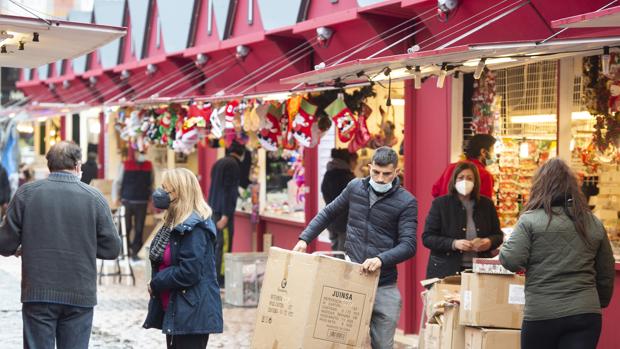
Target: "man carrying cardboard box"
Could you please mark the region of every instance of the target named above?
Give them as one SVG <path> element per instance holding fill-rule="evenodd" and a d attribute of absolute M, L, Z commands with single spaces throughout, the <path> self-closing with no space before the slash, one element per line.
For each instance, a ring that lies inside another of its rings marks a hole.
<path fill-rule="evenodd" d="M 305 253 L 308 244 L 313 240 L 343 211 L 349 210 L 345 250 L 353 262 L 361 263 L 363 272 L 370 273 L 381 270 L 371 321 L 370 330 L 372 349 L 393 349 L 393 340 L 402 305 L 400 293 L 396 285 L 397 275 L 396 265 L 415 255 L 416 249 L 417 214 L 417 199 L 401 186 L 399 179 L 398 157 L 395 151 L 388 147 L 381 147 L 375 151 L 370 166 L 370 177 L 351 181 L 343 192 L 314 218 L 300 236 L 300 240 L 293 249 Z"/>

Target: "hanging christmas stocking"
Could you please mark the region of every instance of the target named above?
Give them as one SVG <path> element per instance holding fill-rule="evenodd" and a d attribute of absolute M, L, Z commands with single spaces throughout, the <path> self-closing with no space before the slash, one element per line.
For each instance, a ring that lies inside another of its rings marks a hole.
<path fill-rule="evenodd" d="M 355 136 L 348 146 L 349 152 L 353 153 L 366 146 L 370 140 L 371 136 L 366 123 L 368 118 L 372 112 L 371 108 L 366 104 L 362 103 L 360 112 L 359 112 L 356 131 Z"/>
<path fill-rule="evenodd" d="M 352 113 L 346 105 L 343 99 L 337 97 L 330 105 L 325 108 L 325 112 L 332 118 L 336 126 L 339 140 L 344 143 L 349 142 L 354 137 L 357 126 L 357 123 Z"/>
<path fill-rule="evenodd" d="M 267 151 L 274 151 L 278 150 L 278 137 L 281 133 L 281 130 L 279 109 L 270 103 L 266 103 L 257 108 L 257 113 L 260 119 L 258 138 L 260 145 Z"/>
<path fill-rule="evenodd" d="M 299 109 L 292 122 L 293 137 L 297 140 L 298 144 L 304 147 L 309 147 L 312 143 L 312 126 L 315 121 L 315 114 L 318 107 L 312 104 L 306 99 L 302 99 Z"/>
<path fill-rule="evenodd" d="M 220 107 L 222 108 L 214 108 L 212 112 L 210 117 L 211 127 L 211 134 L 214 138 L 218 139 L 222 137 L 223 133 L 223 131 L 222 122 L 220 118 L 224 113 L 225 107 Z"/>

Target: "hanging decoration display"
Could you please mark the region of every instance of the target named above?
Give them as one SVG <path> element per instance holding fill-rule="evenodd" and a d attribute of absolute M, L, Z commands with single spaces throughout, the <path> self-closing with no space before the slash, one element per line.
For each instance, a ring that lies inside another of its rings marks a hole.
<path fill-rule="evenodd" d="M 342 91 L 326 91 L 318 94 L 294 95 L 283 101 L 263 101 L 258 98 L 246 100 L 232 100 L 224 102 L 198 103 L 191 100 L 186 106 L 175 102 L 165 106 L 140 108 L 122 107 L 116 113 L 116 129 L 120 138 L 128 143 L 131 148 L 144 153 L 150 145 L 166 146 L 179 153 L 189 154 L 195 151 L 197 145 L 203 141 L 212 147 L 228 147 L 235 141 L 245 144 L 252 150 L 259 146 L 270 152 L 281 150 L 293 150 L 316 147 L 321 138 L 331 127 L 333 122 L 336 126 L 339 139 L 343 142 L 349 142 L 349 151 L 354 152 L 370 145 L 372 137 L 366 124 L 372 110 L 364 101 L 376 95 L 371 85 L 359 89 L 349 94 Z M 382 117 L 382 140 L 387 146 L 397 140 L 393 135 L 393 125 Z"/>
<path fill-rule="evenodd" d="M 485 69 L 480 79 L 474 81 L 474 89 L 472 98 L 473 106 L 473 119 L 471 127 L 475 135 L 476 134 L 493 134 L 495 129 L 496 122 L 499 116 L 499 108 L 497 108 L 496 87 L 496 79 L 495 74 L 491 70 Z"/>
<path fill-rule="evenodd" d="M 590 114 L 596 117 L 592 141 L 598 153 L 597 157 L 599 161 L 608 163 L 611 162 L 620 163 L 620 58 L 617 53 L 611 53 L 609 71 L 607 75 L 603 74 L 601 56 L 592 56 L 584 58 L 583 63 L 583 76 L 585 89 L 584 94 L 584 102 Z M 592 157 L 584 157 L 589 159 Z"/>

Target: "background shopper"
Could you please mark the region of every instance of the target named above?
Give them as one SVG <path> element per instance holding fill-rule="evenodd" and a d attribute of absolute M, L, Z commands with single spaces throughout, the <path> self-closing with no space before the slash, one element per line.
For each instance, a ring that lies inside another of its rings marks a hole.
<path fill-rule="evenodd" d="M 346 149 L 337 149 L 333 148 L 331 152 L 331 156 L 332 160 L 327 163 L 327 168 L 321 184 L 321 192 L 327 206 L 338 197 L 346 187 L 350 181 L 356 178 L 353 172 L 358 158 L 356 153 L 351 153 Z M 348 218 L 348 209 L 334 219 L 328 227 L 329 235 L 332 245 L 332 250 L 337 251 L 344 251 L 344 244 L 346 236 L 346 230 Z"/>
<path fill-rule="evenodd" d="M 125 209 L 125 213 L 127 240 L 129 248 L 129 252 L 133 260 L 137 260 L 143 241 L 143 233 L 147 212 L 148 204 L 152 190 L 154 178 L 152 163 L 146 159 L 146 155 L 142 153 L 135 153 L 134 157 L 130 156 L 121 166 L 116 180 L 114 184 L 114 192 L 116 198 L 120 197 L 121 202 Z M 130 238 L 132 229 L 134 233 L 132 239 Z"/>
<path fill-rule="evenodd" d="M 336 199 L 317 214 L 300 236 L 300 240 L 293 249 L 304 253 L 309 243 L 313 240 L 329 225 L 331 221 L 348 209 L 350 218 L 347 225 L 345 250 L 353 262 L 361 263 L 364 272 L 371 273 L 380 270 L 379 286 L 375 298 L 370 327 L 372 349 L 391 349 L 402 305 L 400 293 L 397 287 L 397 265 L 415 255 L 416 249 L 417 214 L 417 199 L 401 186 L 398 177 L 398 156 L 394 150 L 388 147 L 382 147 L 375 150 L 370 167 L 370 177 L 352 180 Z"/>
<path fill-rule="evenodd" d="M 236 142 L 232 142 L 226 157 L 218 160 L 213 166 L 211 173 L 211 183 L 208 197 L 208 201 L 213 210 L 213 219 L 216 223 L 217 233 L 216 265 L 220 287 L 224 287 L 224 271 L 222 267 L 223 254 L 231 252 L 232 248 L 234 228 L 234 217 L 239 191 L 241 176 L 241 169 L 240 164 L 243 162 L 246 150 L 245 146 Z"/>
<path fill-rule="evenodd" d="M 493 176 L 487 171 L 485 167 L 490 165 L 495 162 L 494 151 L 494 146 L 497 140 L 489 134 L 475 134 L 469 141 L 465 149 L 465 154 L 466 160 L 474 164 L 478 169 L 480 180 L 480 194 L 489 198 L 493 198 L 493 189 L 494 183 Z M 457 163 L 452 163 L 446 168 L 441 176 L 435 183 L 432 188 L 432 196 L 435 198 L 448 194 L 448 186 Z"/>
<path fill-rule="evenodd" d="M 116 259 L 120 251 L 121 242 L 111 216 L 110 208 L 99 191 L 81 182 L 78 176 L 80 169 L 81 150 L 76 144 L 64 141 L 53 145 L 46 156 L 51 175 L 46 179 L 25 184 L 18 189 L 9 206 L 7 216 L 0 226 L 0 255 L 9 256 L 16 254 L 20 245 L 22 258 L 22 288 L 21 293 L 23 325 L 24 348 L 54 348 L 55 343 L 58 348 L 87 349 L 89 342 L 93 317 L 93 308 L 97 302 L 97 281 L 96 259 Z"/>
<path fill-rule="evenodd" d="M 562 160 L 555 158 L 543 165 L 535 175 L 529 199 L 515 229 L 500 251 L 500 260 L 504 267 L 512 271 L 525 271 L 525 307 L 520 346 L 525 349 L 578 349 L 596 349 L 601 329 L 601 308 L 607 307 L 611 299 L 615 275 L 613 254 L 605 229 L 601 223 L 591 212 L 574 173 Z"/>
<path fill-rule="evenodd" d="M 434 200 L 424 226 L 423 245 L 431 250 L 427 268 L 427 278 L 442 278 L 449 275 L 453 275 L 467 268 L 471 268 L 473 257 L 491 257 L 491 251 L 500 246 L 503 240 L 503 236 L 495 207 L 492 201 L 487 197 L 480 195 L 480 179 L 476 165 L 470 162 L 458 162 L 455 167 L 448 188 L 449 193 Z"/>
<path fill-rule="evenodd" d="M 211 218 L 212 211 L 205 201 L 196 176 L 190 170 L 180 168 L 166 171 L 163 176 L 162 186 L 153 193 L 153 203 L 156 208 L 165 210 L 164 224 L 152 241 L 149 256 L 152 268 L 152 278 L 148 287 L 151 296 L 144 327 L 161 329 L 165 333 L 168 348 L 191 349 L 206 348 L 210 333 L 221 333 L 223 329 L 222 307 L 215 269 L 215 256 L 216 230 Z"/>

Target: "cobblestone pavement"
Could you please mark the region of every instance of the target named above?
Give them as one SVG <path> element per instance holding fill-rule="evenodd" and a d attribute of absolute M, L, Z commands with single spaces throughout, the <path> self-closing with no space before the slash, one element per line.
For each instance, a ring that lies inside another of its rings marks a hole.
<path fill-rule="evenodd" d="M 145 316 L 148 298 L 144 278 L 144 263 L 133 264 L 136 277 L 136 286 L 113 284 L 110 279 L 104 279 L 103 285 L 98 288 L 98 305 L 95 309 L 90 347 L 100 349 L 142 349 L 165 348 L 164 334 L 157 330 L 146 330 L 141 327 Z M 20 260 L 14 257 L 8 258 L 0 258 L 0 322 L 2 326 L 0 333 L 0 341 L 3 349 L 17 349 L 22 347 L 21 304 L 19 300 L 20 288 Z M 228 348 L 241 349 L 250 347 L 252 333 L 255 317 L 255 308 L 242 308 L 225 306 L 224 311 L 225 327 L 224 334 L 210 336 L 208 348 Z M 397 344 L 394 349 L 412 349 L 415 347 Z"/>

